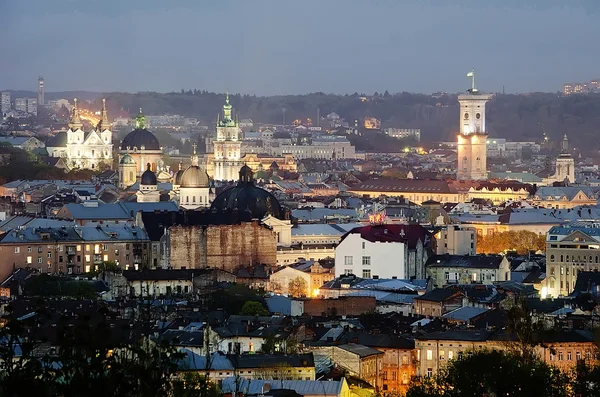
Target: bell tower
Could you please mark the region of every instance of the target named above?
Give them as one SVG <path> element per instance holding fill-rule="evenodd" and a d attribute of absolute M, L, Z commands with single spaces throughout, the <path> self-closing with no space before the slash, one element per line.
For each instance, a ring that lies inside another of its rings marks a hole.
<path fill-rule="evenodd" d="M 457 171 L 457 180 L 487 180 L 487 150 L 486 145 L 488 136 L 486 131 L 485 116 L 485 107 L 487 102 L 492 98 L 492 94 L 484 94 L 475 88 L 475 72 L 474 70 L 466 75 L 472 79 L 471 87 L 466 94 L 458 95 L 459 107 L 459 117 L 460 132 L 457 137 L 458 160 Z"/>

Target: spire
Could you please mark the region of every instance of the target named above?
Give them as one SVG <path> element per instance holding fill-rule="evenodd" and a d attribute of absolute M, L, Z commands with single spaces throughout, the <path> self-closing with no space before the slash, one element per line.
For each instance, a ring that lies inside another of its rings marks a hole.
<path fill-rule="evenodd" d="M 561 145 L 561 154 L 569 154 L 568 138 L 566 133 L 565 132 Z"/>
<path fill-rule="evenodd" d="M 69 124 L 69 128 L 73 131 L 75 131 L 82 128 L 83 127 L 83 123 L 82 123 L 77 105 L 77 98 L 74 98 L 74 105 L 71 118 Z"/>
<path fill-rule="evenodd" d="M 104 97 L 102 101 L 103 105 L 101 113 L 101 119 L 99 123 L 98 124 L 98 128 L 97 128 L 99 131 L 106 130 L 110 128 L 110 124 L 107 113 L 106 104 L 106 100 Z"/>
<path fill-rule="evenodd" d="M 226 95 L 226 100 L 224 105 L 223 106 L 223 118 L 225 122 L 231 121 L 232 119 L 231 115 L 232 107 L 229 101 L 229 98 L 228 89 Z"/>
<path fill-rule="evenodd" d="M 193 146 L 193 153 L 191 157 L 191 165 L 194 166 L 198 166 L 199 164 L 198 156 L 196 151 L 197 147 L 197 145 L 194 141 Z"/>
<path fill-rule="evenodd" d="M 145 129 L 146 126 L 145 117 L 142 112 L 142 108 L 140 107 L 139 113 L 136 118 L 135 125 L 135 129 Z"/>

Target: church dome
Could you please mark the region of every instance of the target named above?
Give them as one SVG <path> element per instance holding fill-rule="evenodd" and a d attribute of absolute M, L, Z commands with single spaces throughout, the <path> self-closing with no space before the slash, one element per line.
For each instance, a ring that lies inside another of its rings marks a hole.
<path fill-rule="evenodd" d="M 121 158 L 120 163 L 121 164 L 125 165 L 126 164 L 131 164 L 135 165 L 135 160 L 128 154 L 126 154 Z"/>
<path fill-rule="evenodd" d="M 203 169 L 196 165 L 192 165 L 182 172 L 180 179 L 179 184 L 181 188 L 209 188 L 209 178 L 207 174 Z M 176 177 L 176 185 L 177 183 L 177 175 Z"/>
<path fill-rule="evenodd" d="M 156 136 L 145 128 L 145 118 L 140 107 L 140 111 L 136 118 L 135 129 L 124 138 L 121 145 L 121 150 L 133 150 L 135 147 L 138 150 L 161 150 L 159 142 Z"/>
<path fill-rule="evenodd" d="M 150 167 L 151 167 L 149 162 L 147 165 L 147 169 L 141 176 L 140 185 L 157 185 L 157 178 L 154 172 L 152 172 Z"/>
<path fill-rule="evenodd" d="M 121 150 L 133 150 L 133 148 L 137 148 L 139 150 L 160 150 L 160 145 L 158 140 L 154 134 L 149 131 L 145 129 L 135 129 L 126 136 L 123 140 L 121 146 Z"/>
<path fill-rule="evenodd" d="M 251 169 L 246 165 L 240 169 L 239 176 L 239 180 L 237 186 L 228 189 L 224 191 L 216 197 L 211 206 L 211 211 L 219 211 L 236 210 L 241 213 L 250 211 L 252 218 L 263 219 L 267 214 L 283 220 L 284 212 L 279 202 L 275 196 L 267 191 L 254 185 L 253 174 Z"/>

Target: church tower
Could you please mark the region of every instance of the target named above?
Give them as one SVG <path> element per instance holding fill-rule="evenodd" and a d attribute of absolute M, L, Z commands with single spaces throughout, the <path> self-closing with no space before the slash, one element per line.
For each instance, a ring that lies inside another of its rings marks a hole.
<path fill-rule="evenodd" d="M 575 175 L 574 171 L 575 165 L 574 160 L 572 156 L 569 151 L 569 147 L 567 135 L 565 132 L 561 145 L 561 152 L 559 156 L 556 160 L 556 169 L 555 173 L 554 178 L 556 182 L 563 182 L 566 180 L 570 183 L 575 183 Z"/>
<path fill-rule="evenodd" d="M 222 181 L 231 181 L 237 178 L 238 171 L 241 166 L 241 143 L 239 126 L 237 121 L 233 120 L 232 115 L 232 107 L 229 101 L 229 95 L 227 94 L 225 103 L 223 106 L 223 119 L 217 118 L 216 137 L 213 143 L 214 147 L 214 179 Z"/>
<path fill-rule="evenodd" d="M 462 94 L 457 97 L 460 105 L 460 132 L 457 138 L 458 159 L 457 176 L 457 180 L 487 180 L 487 175 L 486 161 L 487 151 L 486 145 L 488 134 L 487 136 L 485 121 L 485 105 L 492 98 L 492 94 L 484 94 L 475 88 L 474 70 L 466 75 L 472 78 L 472 85 L 466 94 Z"/>

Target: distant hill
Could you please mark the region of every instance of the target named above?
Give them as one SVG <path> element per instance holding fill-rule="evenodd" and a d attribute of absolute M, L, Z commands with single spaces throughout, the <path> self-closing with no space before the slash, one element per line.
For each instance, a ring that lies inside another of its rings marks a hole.
<path fill-rule="evenodd" d="M 420 128 L 423 142 L 428 142 L 449 140 L 453 141 L 458 130 L 458 103 L 456 94 L 445 95 L 437 98 L 428 95 L 405 93 L 370 96 L 365 101 L 363 95 L 338 95 L 320 93 L 264 97 L 234 94 L 230 96 L 230 100 L 240 118 L 250 118 L 259 123 L 281 123 L 284 108 L 287 122 L 297 119 L 316 118 L 318 109 L 322 117 L 333 111 L 350 122 L 370 116 L 382 119 L 382 127 Z M 564 134 L 568 133 L 572 144 L 585 152 L 600 149 L 600 94 L 562 96 L 555 93 L 533 93 L 524 95 L 496 94 L 487 106 L 487 128 L 491 137 L 499 137 L 515 140 L 540 141 L 543 127 L 551 140 L 558 143 Z M 207 123 L 215 122 L 224 100 L 224 94 L 196 90 L 184 92 L 170 93 L 143 92 L 134 94 L 116 92 L 103 94 L 87 92 L 48 93 L 47 98 L 68 98 L 95 99 L 94 109 L 100 109 L 100 98 L 106 97 L 111 115 L 123 110 L 135 114 L 141 106 L 145 114 L 180 114 L 187 117 L 196 117 Z"/>

